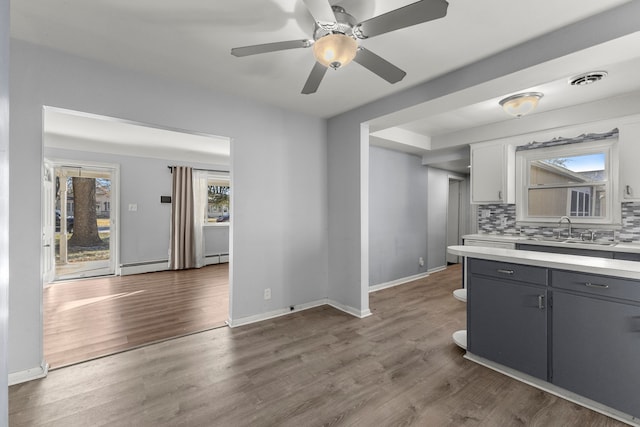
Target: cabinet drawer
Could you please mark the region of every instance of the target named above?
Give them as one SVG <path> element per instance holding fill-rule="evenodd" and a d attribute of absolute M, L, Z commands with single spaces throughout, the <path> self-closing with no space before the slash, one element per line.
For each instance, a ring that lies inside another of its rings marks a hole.
<path fill-rule="evenodd" d="M 552 270 L 551 275 L 551 286 L 555 288 L 577 291 L 584 293 L 628 300 L 640 302 L 640 281 L 625 279 L 582 273 Z"/>
<path fill-rule="evenodd" d="M 467 265 L 470 273 L 514 281 L 524 282 L 546 286 L 547 284 L 547 269 L 541 267 L 537 267 L 494 261 L 483 260 L 470 258 Z"/>

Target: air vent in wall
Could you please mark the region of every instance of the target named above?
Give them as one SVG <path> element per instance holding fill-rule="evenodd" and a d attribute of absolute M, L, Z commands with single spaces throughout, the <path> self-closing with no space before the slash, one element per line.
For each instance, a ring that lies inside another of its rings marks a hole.
<path fill-rule="evenodd" d="M 569 80 L 570 85 L 577 86 L 582 86 L 591 84 L 599 81 L 606 77 L 609 74 L 605 71 L 593 71 L 595 72 L 590 72 L 574 77 Z"/>

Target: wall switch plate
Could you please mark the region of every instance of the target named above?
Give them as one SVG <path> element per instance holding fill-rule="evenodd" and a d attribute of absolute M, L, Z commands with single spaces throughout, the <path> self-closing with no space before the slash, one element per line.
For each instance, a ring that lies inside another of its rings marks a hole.
<path fill-rule="evenodd" d="M 270 288 L 266 288 L 265 290 L 264 288 L 264 300 L 270 300 L 271 298 L 271 290 Z"/>

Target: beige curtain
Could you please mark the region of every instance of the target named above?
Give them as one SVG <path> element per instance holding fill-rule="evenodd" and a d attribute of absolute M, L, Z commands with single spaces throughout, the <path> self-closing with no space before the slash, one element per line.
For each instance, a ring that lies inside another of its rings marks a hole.
<path fill-rule="evenodd" d="M 204 226 L 206 222 L 208 199 L 207 187 L 208 181 L 208 172 L 200 170 L 192 170 L 193 180 L 194 217 L 194 246 L 195 250 L 194 255 L 196 268 L 204 267 L 205 263 Z"/>
<path fill-rule="evenodd" d="M 170 244 L 169 259 L 169 269 L 176 270 L 191 268 L 196 266 L 195 248 L 194 211 L 194 207 L 192 177 L 192 167 L 176 166 L 172 168 L 172 198 Z"/>

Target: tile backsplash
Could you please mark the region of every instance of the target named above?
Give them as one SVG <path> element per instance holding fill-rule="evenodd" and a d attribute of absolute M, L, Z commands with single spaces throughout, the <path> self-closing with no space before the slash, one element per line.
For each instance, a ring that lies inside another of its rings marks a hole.
<path fill-rule="evenodd" d="M 477 206 L 477 224 L 479 233 L 503 235 L 523 235 L 539 237 L 550 237 L 566 229 L 566 224 L 547 227 L 543 226 L 517 226 L 516 219 L 515 204 L 488 204 Z M 640 242 L 640 202 L 629 202 L 621 204 L 622 224 L 617 230 L 602 230 L 598 233 L 601 239 Z M 589 228 L 573 227 L 576 235 Z"/>

